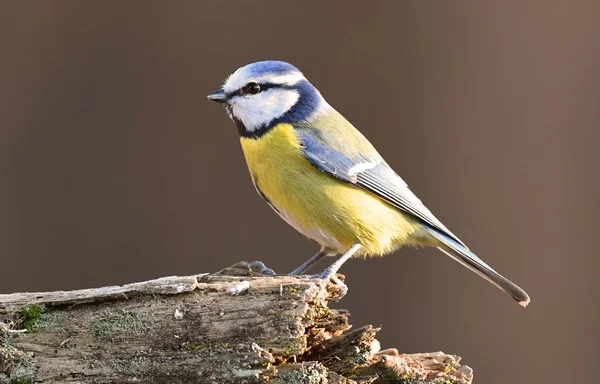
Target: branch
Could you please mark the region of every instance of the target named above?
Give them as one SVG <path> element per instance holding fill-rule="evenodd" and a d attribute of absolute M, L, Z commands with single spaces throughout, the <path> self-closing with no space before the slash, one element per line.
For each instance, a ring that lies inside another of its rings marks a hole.
<path fill-rule="evenodd" d="M 247 263 L 242 262 L 217 274 L 182 277 L 168 277 L 123 286 L 63 292 L 0 294 L 0 383 L 237 383 L 423 383 L 472 383 L 471 368 L 459 364 L 460 357 L 440 353 L 401 355 L 395 349 L 380 351 L 375 335 L 378 330 L 369 325 L 349 332 L 348 312 L 328 308 L 328 301 L 340 298 L 335 286 L 318 279 L 263 275 L 251 271 Z"/>

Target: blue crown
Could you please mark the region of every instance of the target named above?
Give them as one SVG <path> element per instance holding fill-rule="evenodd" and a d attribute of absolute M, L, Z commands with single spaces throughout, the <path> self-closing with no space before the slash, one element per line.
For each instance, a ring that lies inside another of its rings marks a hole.
<path fill-rule="evenodd" d="M 272 74 L 281 75 L 293 72 L 300 72 L 297 68 L 290 64 L 286 62 L 273 60 L 263 61 L 252 63 L 247 65 L 246 68 L 253 76 L 257 76 L 267 74 Z"/>

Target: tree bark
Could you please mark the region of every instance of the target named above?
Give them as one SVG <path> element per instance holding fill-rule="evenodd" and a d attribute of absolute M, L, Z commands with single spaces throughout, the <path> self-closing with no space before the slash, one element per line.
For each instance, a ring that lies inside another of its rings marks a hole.
<path fill-rule="evenodd" d="M 184 277 L 168 277 L 123 286 L 63 292 L 0 294 L 0 383 L 20 384 L 39 383 L 284 383 L 396 383 L 425 384 L 472 383 L 472 369 L 459 365 L 460 357 L 442 353 L 400 354 L 394 349 L 380 351 L 375 335 L 378 329 L 368 325 L 349 332 L 348 312 L 329 308 L 328 302 L 342 298 L 338 287 L 320 280 L 303 277 L 271 276 L 253 272 L 247 263 L 243 262 L 218 273 Z"/>

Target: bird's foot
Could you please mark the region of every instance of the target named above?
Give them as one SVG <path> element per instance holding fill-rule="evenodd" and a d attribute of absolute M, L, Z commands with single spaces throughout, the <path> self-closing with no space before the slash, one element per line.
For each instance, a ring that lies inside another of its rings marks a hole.
<path fill-rule="evenodd" d="M 248 277 L 257 275 L 272 276 L 276 274 L 272 269 L 267 267 L 263 262 L 259 261 L 253 261 L 249 262 L 243 261 L 237 263 L 230 267 L 224 269 L 216 273 L 212 274 L 213 275 L 236 276 L 241 277 L 248 276 Z"/>
<path fill-rule="evenodd" d="M 326 284 L 330 284 L 327 288 L 332 295 L 333 301 L 338 301 L 342 299 L 348 292 L 348 288 L 342 279 L 340 279 L 335 271 L 328 266 L 322 273 L 313 275 L 309 275 L 310 278 L 314 278 L 324 280 Z M 343 275 L 341 275 L 343 279 Z"/>
<path fill-rule="evenodd" d="M 352 246 L 334 262 L 321 273 L 314 275 L 308 275 L 309 278 L 315 278 L 325 280 L 327 283 L 332 282 L 331 286 L 327 287 L 330 292 L 333 291 L 332 300 L 338 301 L 346 295 L 348 288 L 344 282 L 339 278 L 337 276 L 337 272 L 346 261 L 362 248 L 361 244 L 357 243 Z M 314 256 L 304 265 L 297 269 L 302 269 L 307 264 L 309 265 L 324 255 L 318 256 L 322 253 L 319 253 Z"/>
<path fill-rule="evenodd" d="M 248 266 L 251 271 L 264 275 L 276 275 L 275 271 L 273 269 L 269 268 L 261 261 L 250 261 L 252 262 L 248 262 Z"/>

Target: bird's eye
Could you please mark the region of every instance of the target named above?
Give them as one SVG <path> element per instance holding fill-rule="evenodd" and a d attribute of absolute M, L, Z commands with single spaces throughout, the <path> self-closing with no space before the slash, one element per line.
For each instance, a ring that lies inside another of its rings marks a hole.
<path fill-rule="evenodd" d="M 262 90 L 261 89 L 260 85 L 254 82 L 250 82 L 252 83 L 248 83 L 245 88 L 246 92 L 253 95 L 258 93 Z"/>

